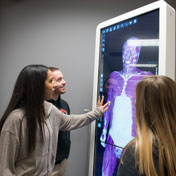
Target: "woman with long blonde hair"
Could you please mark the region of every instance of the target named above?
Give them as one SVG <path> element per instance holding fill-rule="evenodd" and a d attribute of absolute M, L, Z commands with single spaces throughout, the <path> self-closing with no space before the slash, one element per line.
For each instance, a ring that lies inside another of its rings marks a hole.
<path fill-rule="evenodd" d="M 176 176 L 176 84 L 173 80 L 166 76 L 147 76 L 140 81 L 137 85 L 136 90 L 136 122 L 137 134 L 136 138 L 127 145 L 124 150 L 122 155 L 120 164 L 118 170 L 117 176 L 124 176 L 128 175 L 133 176 L 139 175 L 148 176 Z"/>

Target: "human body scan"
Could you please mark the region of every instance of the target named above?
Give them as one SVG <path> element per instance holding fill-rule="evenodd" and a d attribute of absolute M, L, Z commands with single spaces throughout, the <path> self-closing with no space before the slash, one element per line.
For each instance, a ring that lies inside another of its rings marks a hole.
<path fill-rule="evenodd" d="M 135 37 L 131 37 L 124 43 L 122 51 L 123 69 L 120 71 L 113 71 L 110 75 L 110 77 L 107 101 L 111 101 L 110 107 L 104 115 L 104 119 L 103 130 L 100 139 L 101 143 L 105 148 L 103 159 L 102 176 L 112 176 L 114 172 L 115 168 L 117 164 L 117 159 L 119 159 L 121 155 L 122 150 L 128 142 L 132 140 L 136 135 L 135 107 L 135 89 L 137 84 L 144 76 L 148 75 L 152 75 L 152 73 L 148 71 L 144 71 L 137 68 L 137 65 L 139 58 L 141 48 L 139 40 Z"/>

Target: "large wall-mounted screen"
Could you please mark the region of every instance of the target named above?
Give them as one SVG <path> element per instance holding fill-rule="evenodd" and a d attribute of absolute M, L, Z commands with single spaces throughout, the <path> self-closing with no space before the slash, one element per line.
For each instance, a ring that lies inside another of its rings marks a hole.
<path fill-rule="evenodd" d="M 155 11 L 138 16 L 102 29 L 101 31 L 100 52 L 101 50 L 100 66 L 98 82 L 98 92 L 105 97 L 105 101 L 111 101 L 109 109 L 105 112 L 104 117 L 98 120 L 96 132 L 97 138 L 96 146 L 95 169 L 96 175 L 112 176 L 116 169 L 121 155 L 122 150 L 128 142 L 132 140 L 136 135 L 135 110 L 135 89 L 136 85 L 145 75 L 158 74 L 158 61 L 159 51 L 158 47 L 159 41 L 159 10 L 155 10 Z"/>
<path fill-rule="evenodd" d="M 95 145 L 94 143 L 93 172 L 94 176 L 114 176 L 117 174 L 118 166 L 122 150 L 131 140 L 135 138 L 136 134 L 135 105 L 135 89 L 138 82 L 144 77 L 150 75 L 167 74 L 165 60 L 167 59 L 161 56 L 161 37 L 161 31 L 160 17 L 161 10 L 159 7 L 141 14 L 126 18 L 117 22 L 107 22 L 107 25 L 98 26 L 98 43 L 98 47 L 96 47 L 98 58 L 97 65 L 98 63 L 97 76 L 96 93 L 94 99 L 95 101 L 99 95 L 104 97 L 104 101 L 111 101 L 109 108 L 101 118 L 95 123 Z M 173 52 L 172 59 L 174 64 L 175 51 Z M 172 66 L 171 74 L 173 75 L 174 71 Z"/>

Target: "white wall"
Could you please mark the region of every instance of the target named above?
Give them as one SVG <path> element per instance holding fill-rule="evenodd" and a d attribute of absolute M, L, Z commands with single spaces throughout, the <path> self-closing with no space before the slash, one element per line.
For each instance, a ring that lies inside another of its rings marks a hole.
<path fill-rule="evenodd" d="M 97 24 L 101 22 L 129 11 L 155 1 L 156 0 L 122 0 L 91 0 L 87 1 L 77 0 L 72 1 L 46 0 L 2 0 L 0 8 L 0 92 L 1 101 L 0 108 L 0 117 L 7 106 L 13 87 L 18 74 L 21 69 L 28 64 L 44 64 L 48 66 L 55 66 L 61 69 L 67 82 L 67 92 L 63 97 L 69 102 L 72 113 L 82 113 L 85 108 L 91 109 L 92 97 L 94 59 L 95 37 L 95 32 Z M 82 128 L 71 132 L 72 146 L 66 176 L 86 176 L 88 172 L 88 159 L 89 155 L 88 151 L 89 143 L 89 127 L 84 127 Z M 175 0 L 168 1 L 176 8 Z"/>

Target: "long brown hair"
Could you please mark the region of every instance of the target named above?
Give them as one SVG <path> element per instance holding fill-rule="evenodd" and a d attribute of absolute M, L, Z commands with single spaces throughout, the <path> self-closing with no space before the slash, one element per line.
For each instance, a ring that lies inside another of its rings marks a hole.
<path fill-rule="evenodd" d="M 3 125 L 11 112 L 14 110 L 19 108 L 24 110 L 26 119 L 27 119 L 27 130 L 26 128 L 28 143 L 28 154 L 29 154 L 35 149 L 36 143 L 36 134 L 38 127 L 37 129 L 38 124 L 41 134 L 43 140 L 43 124 L 42 122 L 45 115 L 44 106 L 43 104 L 44 102 L 45 80 L 47 79 L 48 67 L 47 67 L 43 65 L 29 65 L 25 67 L 24 67 L 20 73 L 17 79 L 12 95 L 11 99 L 7 108 L 0 121 L 0 132 L 2 131 Z"/>
<path fill-rule="evenodd" d="M 144 78 L 137 84 L 136 91 L 136 119 L 137 135 L 135 141 L 136 146 L 135 149 L 135 158 L 139 165 L 139 173 L 148 176 L 164 176 L 165 174 L 165 170 L 167 170 L 167 175 L 172 176 L 176 175 L 176 84 L 173 80 L 168 77 L 164 76 L 149 76 Z M 159 160 L 158 167 L 159 167 L 158 174 L 155 168 L 153 157 L 153 150 L 154 148 L 158 150 L 158 156 Z"/>

